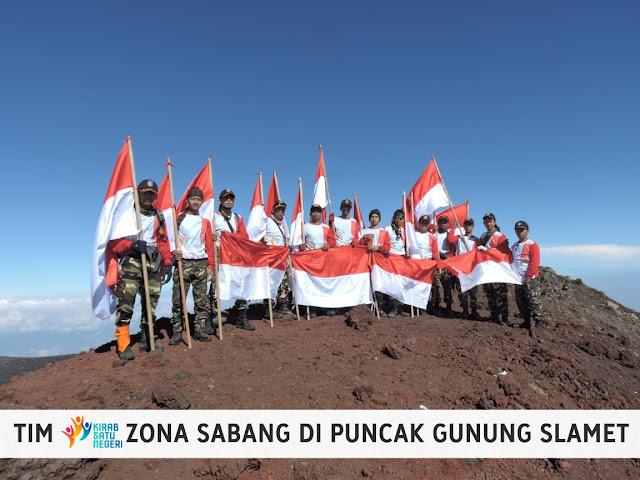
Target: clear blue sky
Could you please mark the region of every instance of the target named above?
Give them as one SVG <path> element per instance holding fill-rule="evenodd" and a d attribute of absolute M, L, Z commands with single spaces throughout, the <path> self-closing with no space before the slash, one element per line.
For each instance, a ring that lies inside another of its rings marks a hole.
<path fill-rule="evenodd" d="M 480 234 L 482 214 L 492 211 L 512 242 L 514 221 L 527 220 L 533 237 L 542 247 L 542 263 L 600 289 L 626 305 L 640 310 L 636 287 L 640 279 L 640 228 L 636 218 L 640 152 L 640 30 L 640 4 L 635 1 L 497 2 L 298 2 L 121 2 L 0 2 L 0 148 L 3 156 L 0 195 L 4 219 L 0 245 L 5 255 L 0 281 L 0 355 L 36 355 L 74 352 L 112 340 L 113 322 L 100 323 L 90 315 L 89 268 L 95 227 L 115 160 L 125 137 L 131 135 L 138 178 L 163 179 L 163 157 L 172 158 L 177 197 L 213 153 L 215 191 L 230 187 L 237 193 L 236 211 L 247 216 L 257 172 L 278 172 L 283 199 L 292 206 L 298 177 L 302 177 L 307 209 L 311 200 L 319 143 L 323 143 L 331 197 L 335 203 L 357 191 L 364 212 L 379 207 L 385 224 L 434 154 L 455 205 L 468 199 Z M 170 291 L 166 289 L 159 314 L 167 314 Z"/>

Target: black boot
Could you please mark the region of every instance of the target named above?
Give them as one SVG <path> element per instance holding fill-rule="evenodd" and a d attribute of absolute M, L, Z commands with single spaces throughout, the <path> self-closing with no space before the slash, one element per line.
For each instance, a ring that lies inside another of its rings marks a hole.
<path fill-rule="evenodd" d="M 212 341 L 210 336 L 204 331 L 200 331 L 196 330 L 193 336 L 193 339 L 200 342 L 210 342 Z"/>
<path fill-rule="evenodd" d="M 123 352 L 117 351 L 118 355 L 121 360 L 128 361 L 132 360 L 136 357 L 130 345 L 128 345 Z"/>
<path fill-rule="evenodd" d="M 172 336 L 168 343 L 170 344 L 168 345 L 174 346 L 179 345 L 183 340 L 182 335 L 182 331 L 181 330 L 178 330 L 174 331 Z"/>
<path fill-rule="evenodd" d="M 478 321 L 482 320 L 482 319 L 478 313 L 476 308 L 473 308 L 471 314 L 471 318 L 474 320 Z"/>
<path fill-rule="evenodd" d="M 248 311 L 247 309 L 243 309 L 238 311 L 238 319 L 236 325 L 237 328 L 240 328 L 245 330 L 249 330 L 251 331 L 256 329 L 255 325 L 254 325 L 249 322 L 247 317 Z"/>
<path fill-rule="evenodd" d="M 217 332 L 213 326 L 211 317 L 208 316 L 205 320 L 204 328 L 205 328 L 204 332 L 208 335 L 213 335 Z"/>
<path fill-rule="evenodd" d="M 149 335 L 148 326 L 145 325 L 141 326 L 140 334 L 139 351 L 142 352 L 149 352 L 150 348 Z M 156 350 L 163 351 L 164 347 L 156 344 L 155 347 Z"/>
<path fill-rule="evenodd" d="M 276 307 L 278 306 L 276 304 L 275 308 L 272 303 L 272 318 L 274 319 L 278 319 L 282 318 L 282 313 L 280 313 Z M 264 319 L 270 319 L 268 304 L 268 302 L 266 305 L 265 312 L 263 316 Z"/>

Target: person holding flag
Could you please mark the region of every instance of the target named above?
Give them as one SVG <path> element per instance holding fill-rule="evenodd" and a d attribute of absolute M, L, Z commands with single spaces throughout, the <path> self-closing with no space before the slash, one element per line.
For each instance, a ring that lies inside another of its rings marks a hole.
<path fill-rule="evenodd" d="M 405 220 L 405 212 L 401 209 L 399 209 L 394 212 L 391 224 L 385 228 L 389 235 L 391 247 L 390 249 L 390 253 L 396 255 L 401 255 L 410 258 L 406 250 L 405 228 L 403 227 Z M 397 316 L 400 303 L 398 300 L 392 297 L 385 295 L 389 307 L 388 317 L 393 318 Z M 402 310 L 399 312 L 403 316 L 409 316 L 409 312 Z"/>
<path fill-rule="evenodd" d="M 509 327 L 508 292 L 507 283 L 488 283 L 484 285 L 484 291 L 487 299 L 492 321 Z M 496 219 L 494 213 L 486 213 L 483 218 L 483 222 L 487 230 L 476 242 L 478 251 L 494 248 L 508 250 L 508 240 L 505 234 L 501 232 L 499 227 L 496 223 Z"/>
<path fill-rule="evenodd" d="M 286 203 L 281 200 L 277 200 L 273 205 L 271 216 L 267 219 L 265 235 L 263 239 L 263 243 L 268 246 L 274 245 L 279 246 L 288 246 L 286 235 L 286 227 L 284 219 L 286 208 Z M 278 289 L 275 307 L 273 313 L 273 318 L 282 318 L 283 315 L 290 315 L 291 311 L 289 307 L 289 283 L 286 274 L 282 280 Z M 264 319 L 269 319 L 269 313 L 267 310 L 264 315 Z"/>
<path fill-rule="evenodd" d="M 378 252 L 388 257 L 391 247 L 390 237 L 388 231 L 380 227 L 381 212 L 377 209 L 372 209 L 369 214 L 370 226 L 362 230 L 359 235 L 358 244 L 366 246 L 369 253 Z M 386 295 L 376 291 L 374 293 L 378 307 L 379 315 L 386 318 L 388 315 L 382 308 L 385 298 L 390 298 Z"/>
<path fill-rule="evenodd" d="M 452 315 L 452 301 L 453 282 L 451 273 L 445 269 L 436 270 L 435 280 L 431 290 L 432 294 L 431 301 L 431 313 L 434 315 L 442 314 L 448 317 Z M 443 260 L 449 258 L 453 247 L 447 239 L 449 234 L 449 219 L 446 215 L 438 218 L 437 230 L 434 234 L 438 249 L 439 259 Z M 446 306 L 444 311 L 440 312 L 440 287 L 442 290 Z"/>
<path fill-rule="evenodd" d="M 212 342 L 206 331 L 207 328 L 212 326 L 208 308 L 207 285 L 208 279 L 213 277 L 214 263 L 214 250 L 212 236 L 212 228 L 209 220 L 200 216 L 200 209 L 205 195 L 199 187 L 193 187 L 187 193 L 188 208 L 177 216 L 177 223 L 179 244 L 173 253 L 174 259 L 183 261 L 183 281 L 185 298 L 191 285 L 194 302 L 194 308 L 195 318 L 193 339 L 202 342 Z M 173 335 L 169 341 L 169 345 L 179 345 L 182 341 L 182 336 L 184 317 L 180 282 L 178 269 L 175 269 L 173 277 L 173 295 L 172 318 Z"/>
<path fill-rule="evenodd" d="M 111 240 L 107 245 L 108 254 L 117 256 L 119 260 L 118 282 L 113 291 L 117 298 L 116 323 L 117 351 L 120 359 L 127 361 L 136 358 L 130 346 L 129 326 L 133 313 L 136 294 L 141 294 L 142 312 L 140 326 L 141 339 L 139 345 L 140 351 L 147 351 L 150 345 L 148 324 L 155 322 L 155 310 L 160 296 L 162 284 L 171 280 L 172 258 L 163 214 L 155 209 L 154 204 L 158 194 L 157 184 L 152 179 L 142 180 L 138 186 L 142 235 L 142 239 L 132 236 Z M 141 256 L 146 258 L 148 280 L 149 308 L 152 318 L 147 318 L 147 302 L 144 287 Z"/>
<path fill-rule="evenodd" d="M 333 219 L 333 225 L 335 232 L 336 246 L 354 245 L 356 243 L 359 230 L 356 220 L 350 217 L 350 213 L 352 208 L 352 203 L 350 199 L 343 199 L 340 205 L 341 216 Z"/>
<path fill-rule="evenodd" d="M 233 191 L 227 188 L 221 191 L 219 198 L 219 210 L 215 213 L 216 217 L 215 224 L 216 231 L 213 238 L 217 248 L 220 248 L 220 237 L 223 233 L 230 234 L 237 234 L 249 238 L 243 219 L 239 214 L 232 212 L 233 207 L 235 203 L 235 195 Z M 236 300 L 235 305 L 238 315 L 236 326 L 238 328 L 251 331 L 256 329 L 255 325 L 248 321 L 248 302 L 245 300 Z"/>
<path fill-rule="evenodd" d="M 457 221 L 454 222 L 454 228 L 449 231 L 448 242 L 455 247 L 452 250 L 452 256 L 461 255 L 465 253 L 474 251 L 476 247 L 476 243 L 479 239 L 473 235 L 474 221 L 472 218 L 466 218 L 463 223 L 463 229 L 460 228 Z M 479 287 L 475 286 L 468 291 L 463 292 L 458 277 L 452 278 L 454 284 L 454 288 L 458 290 L 458 296 L 462 309 L 462 318 L 468 319 L 481 320 L 477 310 L 477 293 Z M 469 314 L 469 306 L 471 309 L 471 314 Z"/>

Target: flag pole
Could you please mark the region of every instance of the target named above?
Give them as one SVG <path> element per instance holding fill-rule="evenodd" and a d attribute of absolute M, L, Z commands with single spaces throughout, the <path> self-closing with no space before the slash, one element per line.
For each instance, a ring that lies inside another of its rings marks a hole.
<path fill-rule="evenodd" d="M 267 289 L 269 293 L 268 303 L 270 323 L 270 326 L 273 327 L 273 308 L 270 289 L 270 278 L 267 274 Z M 261 203 L 264 208 L 264 197 L 262 177 L 262 173 L 258 173 L 259 177 L 260 199 Z"/>
<path fill-rule="evenodd" d="M 328 182 L 328 177 L 326 171 L 326 167 L 324 161 L 324 157 L 322 147 L 320 143 L 319 148 L 321 153 L 323 170 L 325 174 L 325 187 L 327 198 L 329 209 L 329 216 L 330 220 L 333 217 L 332 204 L 330 197 Z M 331 224 L 332 231 L 335 237 L 336 234 L 335 229 L 335 223 L 334 220 Z"/>
<path fill-rule="evenodd" d="M 432 155 L 431 159 L 434 163 L 435 168 L 442 183 L 443 188 L 449 204 L 450 208 L 451 209 L 456 223 L 458 223 L 458 228 L 460 228 L 460 224 L 458 219 L 454 208 L 447 190 L 444 181 L 440 172 L 436 161 L 435 156 Z M 467 251 L 467 252 L 471 251 L 467 242 L 465 234 L 462 235 L 463 242 Z M 434 216 L 435 218 L 435 211 Z"/>
<path fill-rule="evenodd" d="M 177 260 L 182 306 L 185 325 L 185 329 L 187 336 L 187 344 L 189 349 L 192 348 L 188 315 L 186 300 L 186 294 L 184 284 L 183 267 L 182 260 Z M 179 249 L 179 236 L 174 195 L 172 173 L 172 164 L 169 157 L 166 158 L 168 173 L 170 194 L 173 217 L 174 239 L 176 249 Z"/>
<path fill-rule="evenodd" d="M 293 296 L 296 312 L 296 318 L 299 322 L 299 309 L 297 301 L 297 294 L 295 280 L 293 265 L 291 259 L 291 252 L 289 247 L 289 243 L 287 235 L 283 235 L 284 242 L 287 249 L 287 254 L 288 266 L 290 270 L 291 274 L 291 281 L 293 289 Z M 276 196 L 278 200 L 281 200 L 278 181 L 276 171 L 273 172 L 274 175 L 276 192 Z M 284 221 L 286 225 L 286 220 L 284 220 Z"/>
<path fill-rule="evenodd" d="M 404 191 L 403 190 L 402 207 L 405 216 L 404 237 L 405 259 L 408 254 L 408 250 L 407 231 L 406 225 L 407 217 L 406 196 L 406 192 Z M 414 307 L 412 303 L 410 306 L 410 310 L 411 318 L 414 318 Z"/>
<path fill-rule="evenodd" d="M 414 195 L 413 192 L 410 192 L 411 207 L 412 217 L 414 221 L 414 229 L 416 225 L 415 212 L 414 199 Z M 420 310 L 418 307 L 417 313 L 418 311 L 418 315 L 420 315 Z M 419 226 L 419 222 L 418 220 L 418 224 Z M 431 215 L 435 216 L 434 214 Z M 427 233 L 428 235 L 428 230 Z"/>
<path fill-rule="evenodd" d="M 303 202 L 303 198 L 301 178 L 299 178 L 299 194 L 300 198 L 301 218 L 301 234 L 302 240 L 305 245 L 306 250 L 306 241 L 304 231 L 304 222 L 305 224 L 304 218 L 305 216 Z M 307 315 L 306 316 L 307 320 L 310 320 L 310 310 L 308 305 L 306 311 Z M 296 304 L 296 308 L 298 312 L 298 307 Z M 325 182 L 326 180 L 326 172 L 325 174 Z"/>
<path fill-rule="evenodd" d="M 380 317 L 379 308 L 376 296 L 373 287 L 371 275 L 369 275 L 370 285 L 373 299 L 374 309 L 376 315 L 379 321 Z M 362 219 L 362 213 L 358 202 L 356 193 L 353 193 L 354 201 L 354 209 L 359 212 Z M 368 259 L 369 269 L 372 265 L 373 252 L 368 252 Z M 355 212 L 354 215 L 355 217 Z"/>
<path fill-rule="evenodd" d="M 149 333 L 149 343 L 151 351 L 155 350 L 154 333 L 153 316 L 151 306 L 149 290 L 149 285 L 147 267 L 146 254 L 141 254 L 141 260 L 143 280 L 145 295 L 147 322 Z M 144 240 L 142 229 L 140 207 L 139 196 L 135 174 L 134 158 L 133 155 L 130 136 L 127 136 L 126 140 L 127 142 L 132 176 L 135 208 L 136 214 L 137 227 L 139 231 L 138 236 L 140 240 Z"/>
<path fill-rule="evenodd" d="M 223 341 L 223 335 L 219 289 L 219 269 L 218 250 L 216 246 L 217 241 L 214 241 L 214 258 L 215 290 L 218 321 L 218 329 L 219 339 Z M 213 197 L 212 201 L 215 201 L 215 196 L 213 190 L 212 158 L 210 153 L 208 160 L 208 165 L 209 169 L 212 193 Z M 215 208 L 212 217 L 212 232 L 214 236 L 216 235 L 215 212 Z"/>

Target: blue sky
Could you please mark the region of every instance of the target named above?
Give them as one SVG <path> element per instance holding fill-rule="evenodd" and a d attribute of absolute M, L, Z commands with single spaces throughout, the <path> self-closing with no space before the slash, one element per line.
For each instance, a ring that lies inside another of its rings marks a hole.
<path fill-rule="evenodd" d="M 542 262 L 562 274 L 580 278 L 628 306 L 640 310 L 636 284 L 640 281 L 640 229 L 634 218 L 640 155 L 640 62 L 640 5 L 634 1 L 440 2 L 222 2 L 1 2 L 0 7 L 0 102 L 0 142 L 4 170 L 0 178 L 0 203 L 5 206 L 0 248 L 5 253 L 0 284 L 0 355 L 38 355 L 70 353 L 112 340 L 113 321 L 101 323 L 91 316 L 89 300 L 89 267 L 95 227 L 115 160 L 125 137 L 131 135 L 138 179 L 164 177 L 163 157 L 171 156 L 177 197 L 213 154 L 215 191 L 230 187 L 237 193 L 236 211 L 247 216 L 257 171 L 267 178 L 276 169 L 284 199 L 291 206 L 300 176 L 309 208 L 320 142 L 323 146 L 332 202 L 358 193 L 363 211 L 380 208 L 385 224 L 434 154 L 454 204 L 471 200 L 471 212 L 481 233 L 481 216 L 491 210 L 512 242 L 514 221 L 525 219 L 531 227 L 531 236 L 542 246 Z M 165 290 L 158 313 L 167 315 L 170 290 Z"/>

